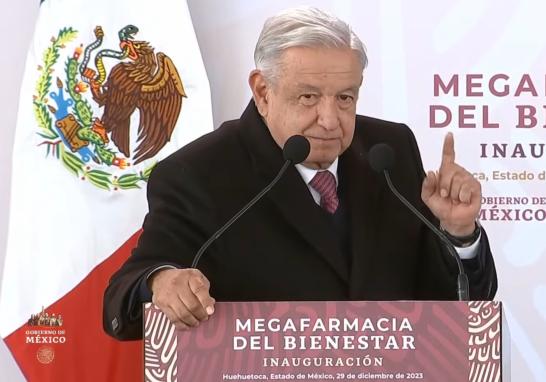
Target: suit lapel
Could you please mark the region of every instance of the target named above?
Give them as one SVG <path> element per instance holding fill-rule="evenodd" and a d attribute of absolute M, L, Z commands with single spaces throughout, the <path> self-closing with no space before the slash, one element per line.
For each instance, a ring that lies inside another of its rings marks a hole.
<path fill-rule="evenodd" d="M 367 160 L 367 154 L 369 150 L 369 139 L 358 136 L 365 133 L 364 126 L 357 126 L 352 144 L 340 158 L 338 173 L 341 187 L 345 196 L 348 213 L 348 228 L 350 232 L 351 247 L 350 294 L 350 299 L 361 299 L 365 298 L 366 283 L 369 278 L 369 274 L 374 271 L 370 265 L 373 257 L 379 255 L 379 250 L 376 219 L 381 212 L 379 202 L 379 196 L 383 189 L 380 175 L 374 172 L 370 167 Z"/>
<path fill-rule="evenodd" d="M 291 166 L 280 181 L 270 192 L 267 197 L 272 200 L 285 218 L 287 223 L 291 225 L 303 239 L 307 241 L 324 259 L 344 281 L 348 281 L 349 275 L 349 270 L 344 257 L 341 253 L 335 236 L 331 230 L 313 199 L 305 183 L 294 166 Z M 282 155 L 282 151 L 276 144 L 271 136 L 267 127 L 263 122 L 252 101 L 241 117 L 242 127 L 241 133 L 249 152 L 253 166 L 264 186 L 272 180 L 281 168 L 284 162 Z"/>

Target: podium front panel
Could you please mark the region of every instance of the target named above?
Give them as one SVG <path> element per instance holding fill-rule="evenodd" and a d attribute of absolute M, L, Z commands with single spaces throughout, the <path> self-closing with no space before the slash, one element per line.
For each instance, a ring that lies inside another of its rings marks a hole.
<path fill-rule="evenodd" d="M 223 302 L 215 304 L 215 312 L 209 320 L 187 331 L 177 331 L 162 312 L 150 304 L 145 305 L 144 324 L 144 376 L 146 381 L 198 382 L 240 380 L 253 381 L 330 381 L 457 381 L 502 381 L 501 333 L 502 329 L 501 306 L 500 302 L 459 302 L 445 301 L 345 302 Z"/>

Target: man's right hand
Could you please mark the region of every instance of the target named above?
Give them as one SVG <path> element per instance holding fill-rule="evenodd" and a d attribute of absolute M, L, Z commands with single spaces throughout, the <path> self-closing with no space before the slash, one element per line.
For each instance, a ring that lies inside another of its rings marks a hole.
<path fill-rule="evenodd" d="M 189 328 L 198 326 L 201 321 L 206 321 L 214 312 L 215 299 L 209 295 L 210 283 L 206 277 L 197 269 L 166 269 L 158 271 L 151 276 L 148 281 L 148 285 L 152 293 L 152 301 L 168 318 L 175 326 L 178 330 L 185 330 Z"/>

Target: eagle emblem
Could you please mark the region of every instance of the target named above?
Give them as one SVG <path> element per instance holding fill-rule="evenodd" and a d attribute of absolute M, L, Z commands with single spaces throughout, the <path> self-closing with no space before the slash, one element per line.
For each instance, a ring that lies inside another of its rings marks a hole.
<path fill-rule="evenodd" d="M 63 49 L 78 36 L 73 28 L 64 28 L 51 40 L 51 44 L 44 53 L 44 63 L 38 68 L 40 74 L 33 99 L 35 116 L 40 128 L 39 135 L 46 139 L 39 144 L 46 147 L 46 154 L 59 159 L 71 172 L 101 189 L 112 190 L 140 188 L 140 183 L 147 181 L 155 161 L 139 172 L 128 170 L 131 166 L 152 159 L 170 140 L 182 108 L 182 100 L 186 95 L 181 78 L 172 60 L 162 52 L 156 53 L 148 41 L 134 40 L 139 28 L 128 24 L 118 32 L 119 44 L 117 49 L 103 48 L 104 31 L 100 25 L 94 29 L 95 40 L 89 44 L 76 44 L 72 55 L 66 58 L 63 76 L 57 75 L 53 82 L 55 67 Z"/>

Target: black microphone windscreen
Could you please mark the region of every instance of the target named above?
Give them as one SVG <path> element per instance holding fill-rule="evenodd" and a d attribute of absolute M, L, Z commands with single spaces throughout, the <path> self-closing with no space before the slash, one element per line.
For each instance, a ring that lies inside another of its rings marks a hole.
<path fill-rule="evenodd" d="M 289 138 L 285 143 L 283 150 L 283 156 L 285 160 L 290 160 L 293 164 L 297 164 L 302 162 L 306 159 L 309 154 L 310 150 L 310 144 L 308 140 L 304 137 L 300 135 L 294 135 Z"/>
<path fill-rule="evenodd" d="M 383 143 L 380 143 L 373 146 L 370 150 L 368 154 L 368 160 L 370 165 L 374 171 L 381 173 L 385 170 L 390 170 L 394 166 L 395 162 L 395 154 L 393 149 L 387 144 Z"/>

